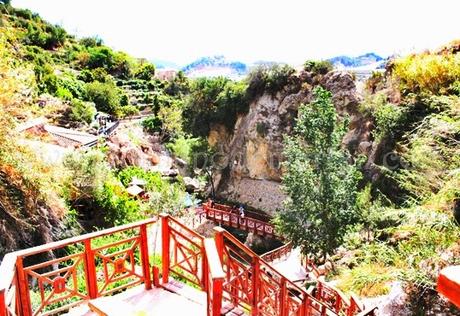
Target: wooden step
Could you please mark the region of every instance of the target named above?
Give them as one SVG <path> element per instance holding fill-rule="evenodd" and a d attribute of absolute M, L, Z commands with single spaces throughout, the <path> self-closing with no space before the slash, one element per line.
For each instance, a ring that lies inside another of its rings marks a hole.
<path fill-rule="evenodd" d="M 140 316 L 147 315 L 146 311 L 140 310 L 125 301 L 119 300 L 114 297 L 103 297 L 93 300 L 89 301 L 88 304 L 89 309 L 95 313 L 100 316 L 124 316 L 131 315 Z"/>

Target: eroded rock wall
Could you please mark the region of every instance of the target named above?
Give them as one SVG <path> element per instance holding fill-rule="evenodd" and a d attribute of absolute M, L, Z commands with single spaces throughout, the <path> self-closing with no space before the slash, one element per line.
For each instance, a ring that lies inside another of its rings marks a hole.
<path fill-rule="evenodd" d="M 344 138 L 344 144 L 352 154 L 368 150 L 369 146 L 371 123 L 362 117 L 357 110 L 359 99 L 353 77 L 349 73 L 333 71 L 325 75 L 316 75 L 306 72 L 298 74 L 296 80 L 298 90 L 287 87 L 273 96 L 264 94 L 251 103 L 249 111 L 246 115 L 239 117 L 231 134 L 222 126 L 214 126 L 209 136 L 209 143 L 215 147 L 219 154 L 219 166 L 214 178 L 218 196 L 227 199 L 241 202 L 270 213 L 282 207 L 282 202 L 285 196 L 281 188 L 282 168 L 281 163 L 284 158 L 282 154 L 284 136 L 291 133 L 300 104 L 312 102 L 313 90 L 316 86 L 320 85 L 331 91 L 333 95 L 333 101 L 341 118 L 348 115 L 350 122 L 349 131 Z"/>

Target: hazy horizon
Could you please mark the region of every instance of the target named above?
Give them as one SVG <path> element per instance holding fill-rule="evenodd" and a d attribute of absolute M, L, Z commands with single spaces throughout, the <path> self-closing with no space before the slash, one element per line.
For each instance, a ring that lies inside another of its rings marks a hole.
<path fill-rule="evenodd" d="M 99 36 L 107 46 L 127 52 L 136 57 L 166 61 L 184 65 L 204 56 L 223 55 L 230 59 L 251 62 L 262 60 L 299 64 L 309 58 L 324 59 L 340 55 L 356 56 L 371 52 L 384 56 L 434 48 L 460 37 L 460 19 L 456 16 L 460 9 L 460 3 L 447 0 L 401 1 L 391 0 L 379 5 L 370 5 L 369 1 L 359 0 L 348 1 L 330 0 L 307 3 L 295 0 L 277 1 L 221 1 L 217 6 L 215 1 L 207 0 L 188 1 L 176 0 L 161 1 L 133 0 L 127 5 L 125 1 L 89 0 L 74 1 L 44 0 L 12 0 L 14 6 L 30 9 L 52 23 L 62 25 L 71 33 L 80 37 L 89 36 Z"/>

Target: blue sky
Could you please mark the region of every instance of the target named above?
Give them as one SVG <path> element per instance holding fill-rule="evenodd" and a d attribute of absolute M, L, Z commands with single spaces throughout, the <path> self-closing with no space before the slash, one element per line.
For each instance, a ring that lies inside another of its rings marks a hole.
<path fill-rule="evenodd" d="M 385 56 L 395 53 L 405 53 L 426 48 L 433 48 L 460 37 L 460 0 L 388 0 L 384 1 L 368 0 L 282 0 L 278 1 L 264 0 L 87 0 L 12 0 L 14 6 L 28 8 L 40 14 L 50 22 L 62 25 L 69 31 L 80 36 L 98 35 L 111 47 L 126 51 L 134 56 L 172 61 L 183 65 L 199 57 L 222 54 L 229 58 L 250 62 L 258 60 L 272 60 L 299 64 L 309 58 L 326 58 L 342 54 L 355 55 L 373 51 Z"/>

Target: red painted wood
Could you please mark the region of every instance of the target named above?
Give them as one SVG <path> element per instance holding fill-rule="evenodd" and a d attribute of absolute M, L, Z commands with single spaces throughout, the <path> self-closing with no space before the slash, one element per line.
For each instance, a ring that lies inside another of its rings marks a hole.
<path fill-rule="evenodd" d="M 223 285 L 223 278 L 214 278 L 212 282 L 212 315 L 215 316 L 220 316 L 221 314 L 222 305 Z"/>
<path fill-rule="evenodd" d="M 147 235 L 147 225 L 143 223 L 140 227 L 140 231 L 141 247 L 140 249 L 142 258 L 142 262 L 144 281 L 145 288 L 146 290 L 150 290 L 152 288 L 152 284 L 150 271 L 149 256 L 148 244 Z"/>
<path fill-rule="evenodd" d="M 85 253 L 86 280 L 87 284 L 88 292 L 90 298 L 93 299 L 97 298 L 98 294 L 97 281 L 96 277 L 95 262 L 94 254 L 92 248 L 91 243 L 91 239 L 88 239 L 84 241 Z"/>
<path fill-rule="evenodd" d="M 155 266 L 153 266 L 152 269 L 153 281 L 153 285 L 156 287 L 160 287 L 160 283 L 159 276 L 160 276 L 159 267 Z"/>
<path fill-rule="evenodd" d="M 0 291 L 0 316 L 7 316 L 6 303 L 5 291 L 6 290 L 2 289 Z"/>
<path fill-rule="evenodd" d="M 440 273 L 437 282 L 437 291 L 445 297 L 451 302 L 455 305 L 460 308 L 460 266 L 450 266 L 443 269 Z"/>
<path fill-rule="evenodd" d="M 32 314 L 30 299 L 29 286 L 25 271 L 23 269 L 23 261 L 22 257 L 18 257 L 17 260 L 16 265 L 17 269 L 19 290 L 21 306 L 22 316 L 31 316 Z"/>
<path fill-rule="evenodd" d="M 165 214 L 161 214 L 161 218 L 162 240 L 162 282 L 164 283 L 168 283 L 169 279 L 170 254 L 170 240 L 169 225 L 168 218 L 169 220 L 169 215 Z"/>
<path fill-rule="evenodd" d="M 252 304 L 251 315 L 257 316 L 258 314 L 259 293 L 260 279 L 260 263 L 258 257 L 254 257 L 253 267 L 252 284 Z"/>

